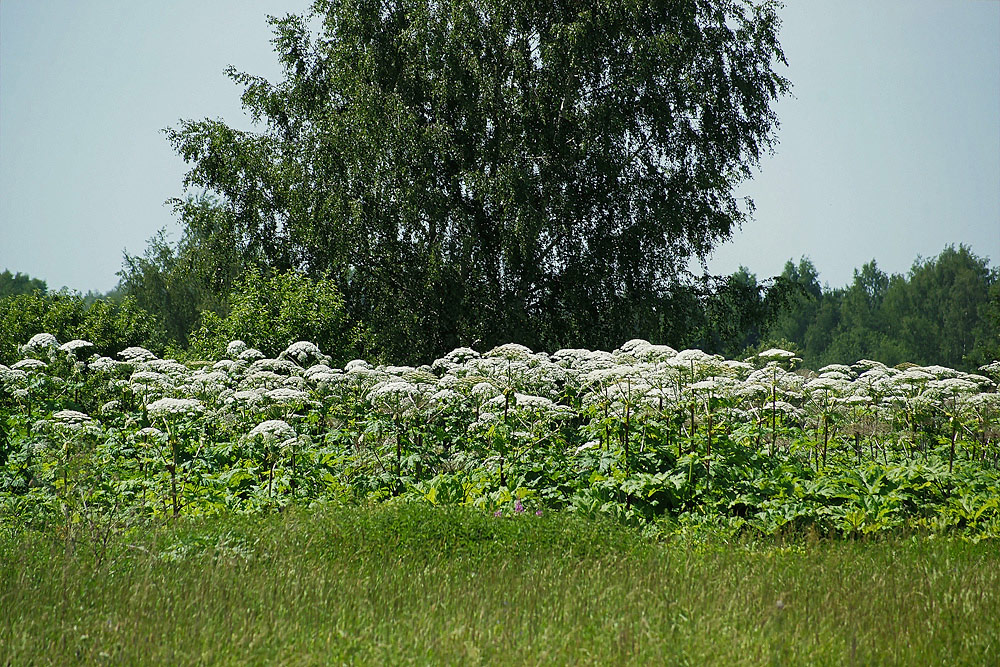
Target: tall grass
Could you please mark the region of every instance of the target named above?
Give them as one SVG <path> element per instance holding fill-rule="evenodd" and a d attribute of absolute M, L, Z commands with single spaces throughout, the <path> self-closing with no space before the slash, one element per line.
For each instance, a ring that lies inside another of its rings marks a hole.
<path fill-rule="evenodd" d="M 1000 652 L 1000 552 L 994 544 L 898 537 L 869 542 L 798 538 L 736 543 L 705 539 L 650 540 L 619 524 L 552 513 L 501 518 L 468 510 L 404 505 L 371 509 L 335 507 L 254 518 L 182 519 L 137 535 L 115 537 L 98 550 L 49 535 L 23 532 L 0 535 L 0 664 L 624 664 L 989 664 Z"/>

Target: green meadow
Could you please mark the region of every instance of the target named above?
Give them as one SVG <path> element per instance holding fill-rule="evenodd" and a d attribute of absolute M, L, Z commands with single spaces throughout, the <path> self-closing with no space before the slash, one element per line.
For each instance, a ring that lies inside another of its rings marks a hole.
<path fill-rule="evenodd" d="M 1000 652 L 1000 554 L 995 544 L 902 535 L 873 539 L 820 539 L 814 533 L 739 540 L 706 534 L 657 538 L 608 519 L 585 519 L 557 512 L 500 517 L 467 508 L 436 508 L 426 504 L 402 503 L 368 508 L 333 506 L 254 517 L 185 518 L 125 534 L 83 533 L 74 536 L 7 530 L 0 540 L 0 664 L 733 664 L 990 664 Z"/>

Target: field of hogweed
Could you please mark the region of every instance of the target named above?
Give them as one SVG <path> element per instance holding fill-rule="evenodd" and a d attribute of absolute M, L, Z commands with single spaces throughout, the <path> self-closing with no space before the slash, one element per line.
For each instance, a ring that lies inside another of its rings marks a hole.
<path fill-rule="evenodd" d="M 88 342 L 38 334 L 21 348 L 24 359 L 0 370 L 0 515 L 7 524 L 105 532 L 154 518 L 229 513 L 265 513 L 291 505 L 308 506 L 330 502 L 364 504 L 410 500 L 436 505 L 464 505 L 497 515 L 538 514 L 562 509 L 580 515 L 609 515 L 663 534 L 706 528 L 734 534 L 767 535 L 797 531 L 846 536 L 912 531 L 979 538 L 1000 536 L 1000 394 L 996 393 L 1000 362 L 970 374 L 943 367 L 887 367 L 871 360 L 804 371 L 790 352 L 773 349 L 741 361 L 634 340 L 611 352 L 569 348 L 545 354 L 511 343 L 481 354 L 464 347 L 421 367 L 376 365 L 357 359 L 341 367 L 310 342 L 295 342 L 274 360 L 238 340 L 229 344 L 225 359 L 180 363 L 139 348 L 123 349 L 115 359 L 97 356 Z"/>

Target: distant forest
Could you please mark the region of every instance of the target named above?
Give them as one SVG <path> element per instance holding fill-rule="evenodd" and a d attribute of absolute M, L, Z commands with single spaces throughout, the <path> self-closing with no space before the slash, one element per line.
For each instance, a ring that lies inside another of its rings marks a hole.
<path fill-rule="evenodd" d="M 852 284 L 839 288 L 820 283 L 820 272 L 808 257 L 786 263 L 782 275 L 762 281 L 743 267 L 733 275 L 702 281 L 703 290 L 687 292 L 687 308 L 675 308 L 685 326 L 665 327 L 662 343 L 739 357 L 775 345 L 797 352 L 808 369 L 870 358 L 893 366 L 902 363 L 939 364 L 969 371 L 1000 356 L 1000 272 L 965 246 L 947 246 L 936 258 L 916 260 L 907 274 L 886 274 L 874 260 L 855 270 Z M 238 282 L 228 296 L 218 298 L 211 308 L 199 308 L 192 302 L 179 309 L 177 290 L 150 290 L 148 283 L 125 283 L 108 294 L 49 292 L 44 280 L 6 270 L 0 273 L 0 362 L 10 363 L 16 358 L 16 346 L 43 329 L 63 340 L 85 337 L 110 354 L 133 343 L 178 356 L 211 353 L 229 337 L 244 337 L 261 348 L 285 345 L 283 338 L 312 337 L 348 358 L 355 354 L 387 359 L 392 356 L 364 341 L 364 327 L 350 326 L 337 311 L 342 301 L 319 279 L 253 276 Z"/>
<path fill-rule="evenodd" d="M 47 285 L 45 281 L 31 277 L 25 274 L 19 272 L 15 274 L 8 270 L 4 270 L 0 275 L 0 299 L 21 294 L 29 294 L 36 291 L 47 292 Z"/>
<path fill-rule="evenodd" d="M 891 365 L 908 362 L 924 365 L 937 364 L 969 370 L 1000 357 L 1000 271 L 989 268 L 989 260 L 975 255 L 967 246 L 948 246 L 936 258 L 916 260 L 907 274 L 888 274 L 878 268 L 875 259 L 855 271 L 852 283 L 845 287 L 832 288 L 819 283 L 819 271 L 808 258 L 786 262 L 782 277 L 799 286 L 801 290 L 777 316 L 765 332 L 766 343 L 790 343 L 810 368 L 817 368 L 833 363 L 849 363 L 861 359 L 872 359 Z M 757 279 L 744 269 L 738 277 L 751 283 Z"/>

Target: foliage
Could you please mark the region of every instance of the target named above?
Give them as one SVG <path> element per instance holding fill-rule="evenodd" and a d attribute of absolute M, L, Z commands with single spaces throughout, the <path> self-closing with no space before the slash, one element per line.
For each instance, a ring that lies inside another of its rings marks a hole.
<path fill-rule="evenodd" d="M 33 292 L 0 299 L 0 363 L 12 363 L 21 358 L 16 345 L 26 342 L 37 333 L 46 332 L 54 334 L 60 340 L 84 339 L 92 343 L 100 354 L 112 354 L 126 347 L 140 345 L 160 350 L 164 342 L 161 337 L 158 323 L 131 298 L 125 297 L 119 302 L 104 299 L 88 300 L 79 294 L 64 291 L 52 293 Z"/>
<path fill-rule="evenodd" d="M 19 272 L 14 274 L 8 269 L 0 273 L 0 299 L 20 294 L 29 294 L 36 291 L 43 293 L 47 292 L 47 286 L 45 281 L 36 278 L 32 278 L 27 275 Z"/>
<path fill-rule="evenodd" d="M 179 204 L 187 223 L 185 233 L 176 247 L 171 244 L 162 230 L 151 239 L 142 257 L 126 255 L 120 277 L 120 290 L 134 298 L 140 307 L 153 314 L 162 325 L 167 338 L 185 348 L 188 344 L 188 336 L 197 329 L 202 312 L 212 312 L 224 317 L 227 306 L 226 298 L 233 286 L 233 281 L 242 271 L 242 263 L 235 254 L 235 246 L 218 242 L 210 231 L 220 226 L 218 219 L 224 213 L 209 200 L 203 198 Z"/>
<path fill-rule="evenodd" d="M 852 284 L 845 288 L 820 288 L 817 269 L 804 257 L 797 266 L 789 260 L 781 277 L 801 286 L 803 291 L 776 320 L 767 336 L 793 341 L 801 346 L 806 365 L 817 367 L 849 359 L 870 358 L 892 365 L 907 361 L 923 364 L 939 363 L 969 371 L 996 358 L 1000 348 L 1000 272 L 990 268 L 988 258 L 977 257 L 967 246 L 948 246 L 934 259 L 917 259 L 907 275 L 887 275 L 878 268 L 874 260 L 856 271 Z"/>
<path fill-rule="evenodd" d="M 393 358 L 412 361 L 480 340 L 488 347 L 509 340 L 544 346 L 575 344 L 610 346 L 635 334 L 654 337 L 672 304 L 666 297 L 690 256 L 702 257 L 747 219 L 750 207 L 732 194 L 772 145 L 777 121 L 769 105 L 788 90 L 788 82 L 772 69 L 785 60 L 777 41 L 776 3 L 733 0 L 596 4 L 413 0 L 316 0 L 307 14 L 272 19 L 283 78 L 276 83 L 231 69 L 230 76 L 244 87 L 243 105 L 264 130 L 240 132 L 217 120 L 185 121 L 167 135 L 190 166 L 184 186 L 198 195 L 175 202 L 188 236 L 176 257 L 194 247 L 200 274 L 226 277 L 240 262 L 280 272 L 296 269 L 337 280 L 351 318 L 370 323 L 378 348 Z M 127 270 L 134 284 L 156 266 L 139 263 Z M 206 190 L 216 198 L 207 210 L 199 197 Z"/>
<path fill-rule="evenodd" d="M 727 534 L 766 535 L 809 529 L 823 535 L 860 536 L 904 530 L 981 539 L 1000 536 L 1000 403 L 993 378 L 936 366 L 895 369 L 871 361 L 828 367 L 819 374 L 793 371 L 793 353 L 769 348 L 744 362 L 632 340 L 612 352 L 565 349 L 548 356 L 511 343 L 482 354 L 460 347 L 426 367 L 374 365 L 356 359 L 339 369 L 312 343 L 296 340 L 274 359 L 235 341 L 225 347 L 226 358 L 181 364 L 133 347 L 121 352 L 122 362 L 86 353 L 80 345 L 59 346 L 52 336 L 35 338 L 25 350 L 32 358 L 0 369 L 0 515 L 11 525 L 61 526 L 69 532 L 81 525 L 224 513 L 256 514 L 313 502 L 376 503 L 412 500 L 438 505 L 463 505 L 507 516 L 564 509 L 586 516 L 609 515 L 640 526 L 713 526 Z M 305 278 L 274 276 L 279 287 Z M 1000 380 L 1000 362 L 982 370 Z"/>
<path fill-rule="evenodd" d="M 783 276 L 761 281 L 743 266 L 737 272 L 725 278 L 707 277 L 699 280 L 695 291 L 684 285 L 676 286 L 673 293 L 693 292 L 701 297 L 695 307 L 690 309 L 674 308 L 670 331 L 664 335 L 664 339 L 677 342 L 683 346 L 702 349 L 708 352 L 732 357 L 745 356 L 748 350 L 760 351 L 773 345 L 761 346 L 766 334 L 779 317 L 802 296 L 804 290 L 800 284 Z"/>
<path fill-rule="evenodd" d="M 191 353 L 217 357 L 223 354 L 229 341 L 240 340 L 270 356 L 276 356 L 297 340 L 313 341 L 342 363 L 361 355 L 364 332 L 360 326 L 349 321 L 336 282 L 329 280 L 314 280 L 295 272 L 265 276 L 254 269 L 237 280 L 228 300 L 228 313 L 223 319 L 210 311 L 203 312 L 200 326 L 191 337 Z"/>
<path fill-rule="evenodd" d="M 993 282 L 989 289 L 989 301 L 983 305 L 980 313 L 982 318 L 979 326 L 976 330 L 980 332 L 986 332 L 986 335 L 977 335 L 972 357 L 978 360 L 995 359 L 1000 358 L 1000 279 Z M 993 335 L 988 335 L 991 330 Z"/>

